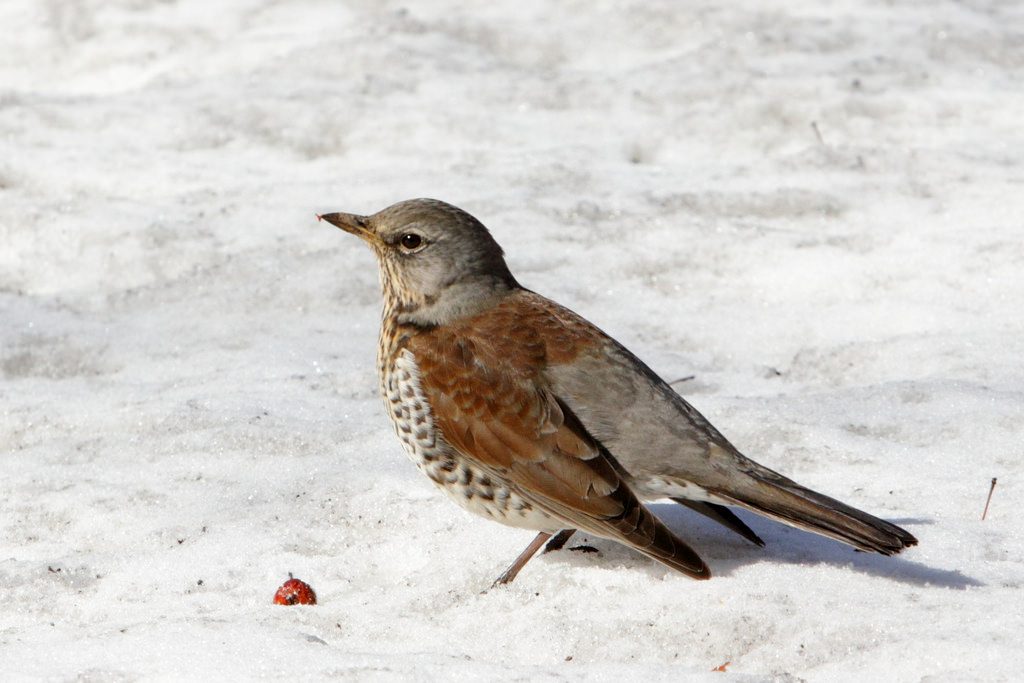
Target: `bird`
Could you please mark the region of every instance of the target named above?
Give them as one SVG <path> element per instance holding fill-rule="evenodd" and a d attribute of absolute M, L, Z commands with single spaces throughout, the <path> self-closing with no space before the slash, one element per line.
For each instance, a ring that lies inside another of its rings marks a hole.
<path fill-rule="evenodd" d="M 737 507 L 847 544 L 858 550 L 893 555 L 918 542 L 907 530 L 805 487 L 745 456 L 675 390 L 626 347 L 575 312 L 522 286 L 510 272 L 502 249 L 482 222 L 456 206 L 434 199 L 410 199 L 371 214 L 319 213 L 316 217 L 358 237 L 371 247 L 378 263 L 383 305 L 377 357 L 380 392 L 398 438 L 417 468 L 464 509 L 500 523 L 537 532 L 532 542 L 497 579 L 494 585 L 509 583 L 545 543 L 546 551 L 562 547 L 577 530 L 624 545 L 687 576 L 707 580 L 712 571 L 694 549 L 653 513 L 646 503 L 667 498 L 708 517 L 760 547 L 765 542 L 730 508 Z"/>

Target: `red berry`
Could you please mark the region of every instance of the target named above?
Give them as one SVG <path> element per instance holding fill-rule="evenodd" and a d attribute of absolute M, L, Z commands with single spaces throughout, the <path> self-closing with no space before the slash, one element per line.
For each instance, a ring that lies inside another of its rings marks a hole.
<path fill-rule="evenodd" d="M 277 591 L 273 599 L 274 604 L 285 605 L 293 605 L 297 604 L 308 605 L 315 605 L 317 602 L 315 593 L 309 585 L 301 580 L 294 578 L 289 574 L 289 580 L 285 581 Z"/>

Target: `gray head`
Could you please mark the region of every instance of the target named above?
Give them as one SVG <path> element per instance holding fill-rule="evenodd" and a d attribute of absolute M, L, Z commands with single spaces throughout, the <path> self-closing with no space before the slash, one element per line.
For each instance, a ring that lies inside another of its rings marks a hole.
<path fill-rule="evenodd" d="M 378 260 L 385 299 L 385 313 L 396 313 L 406 322 L 424 325 L 441 324 L 483 309 L 518 286 L 504 261 L 503 252 L 484 225 L 468 213 L 452 205 L 434 199 L 413 199 L 397 203 L 370 216 L 340 213 L 323 214 L 319 218 L 361 238 L 373 248 Z"/>

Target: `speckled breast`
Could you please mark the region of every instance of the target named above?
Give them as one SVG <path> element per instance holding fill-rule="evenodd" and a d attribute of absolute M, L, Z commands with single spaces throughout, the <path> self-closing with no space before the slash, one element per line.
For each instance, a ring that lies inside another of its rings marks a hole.
<path fill-rule="evenodd" d="M 412 353 L 405 349 L 381 359 L 379 366 L 381 390 L 387 412 L 408 455 L 417 467 L 462 507 L 474 513 L 511 526 L 536 530 L 553 531 L 562 528 L 549 515 L 535 508 L 527 501 L 461 455 L 447 443 L 435 424 L 428 399 L 423 390 L 419 371 Z"/>

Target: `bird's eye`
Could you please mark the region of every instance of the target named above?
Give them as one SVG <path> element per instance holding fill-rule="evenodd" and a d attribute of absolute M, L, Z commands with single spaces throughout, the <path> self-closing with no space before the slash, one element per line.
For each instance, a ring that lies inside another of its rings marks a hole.
<path fill-rule="evenodd" d="M 420 247 L 423 241 L 420 235 L 413 233 L 408 233 L 401 236 L 400 241 L 401 246 L 406 250 L 411 251 Z"/>

